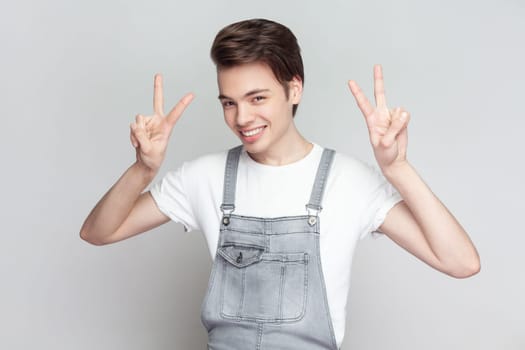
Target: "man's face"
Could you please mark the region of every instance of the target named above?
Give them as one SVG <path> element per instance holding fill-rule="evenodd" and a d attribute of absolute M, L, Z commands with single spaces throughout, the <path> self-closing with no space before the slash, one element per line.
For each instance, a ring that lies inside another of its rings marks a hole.
<path fill-rule="evenodd" d="M 274 75 L 270 67 L 264 63 L 256 62 L 227 68 L 221 68 L 218 72 L 219 98 L 223 107 L 225 122 L 240 139 L 249 153 L 254 154 L 274 153 L 286 149 L 288 143 L 294 141 L 293 135 L 296 131 L 295 127 L 290 127 L 293 123 L 293 117 L 292 113 L 293 105 L 299 103 L 302 91 L 302 83 L 296 78 L 289 83 L 289 95 L 287 99 L 283 86 Z"/>

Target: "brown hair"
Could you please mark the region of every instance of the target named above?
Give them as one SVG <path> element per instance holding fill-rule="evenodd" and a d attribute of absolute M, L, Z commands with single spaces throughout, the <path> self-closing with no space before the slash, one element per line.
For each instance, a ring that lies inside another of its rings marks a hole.
<path fill-rule="evenodd" d="M 211 57 L 218 69 L 231 67 L 254 62 L 263 62 L 269 66 L 276 78 L 281 84 L 285 90 L 286 98 L 289 98 L 288 82 L 298 76 L 304 84 L 304 69 L 299 45 L 296 38 L 289 28 L 276 22 L 264 19 L 250 19 L 231 24 L 223 28 L 216 36 L 211 49 Z M 298 106 L 296 103 L 292 108 L 294 117 Z"/>

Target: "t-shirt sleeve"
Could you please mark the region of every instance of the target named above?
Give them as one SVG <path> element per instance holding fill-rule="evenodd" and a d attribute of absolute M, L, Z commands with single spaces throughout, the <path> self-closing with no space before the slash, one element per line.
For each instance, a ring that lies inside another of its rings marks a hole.
<path fill-rule="evenodd" d="M 187 194 L 188 189 L 185 186 L 185 175 L 186 177 L 185 167 L 186 163 L 183 163 L 178 169 L 167 172 L 165 176 L 159 181 L 153 184 L 149 190 L 160 211 L 169 217 L 172 221 L 183 224 L 185 232 L 189 232 L 200 229 L 191 206 L 191 201 Z"/>
<path fill-rule="evenodd" d="M 365 166 L 368 172 L 367 179 L 367 186 L 366 191 L 368 194 L 365 199 L 362 220 L 362 225 L 363 229 L 359 239 L 362 239 L 370 235 L 372 238 L 378 238 L 384 235 L 379 230 L 379 228 L 384 221 L 389 210 L 396 204 L 402 200 L 402 198 L 398 191 L 387 181 L 380 171 L 373 167 L 366 164 Z"/>

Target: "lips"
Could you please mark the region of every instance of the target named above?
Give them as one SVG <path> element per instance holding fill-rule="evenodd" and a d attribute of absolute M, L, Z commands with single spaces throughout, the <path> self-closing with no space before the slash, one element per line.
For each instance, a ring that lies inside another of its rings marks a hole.
<path fill-rule="evenodd" d="M 256 141 L 264 134 L 266 126 L 262 126 L 260 127 L 254 128 L 247 130 L 240 131 L 240 135 L 243 141 L 247 142 L 248 143 L 252 143 Z"/>
<path fill-rule="evenodd" d="M 240 131 L 243 136 L 247 136 L 248 137 L 253 136 L 257 134 L 265 128 L 265 126 L 261 126 L 261 127 L 254 128 L 247 130 L 242 130 Z"/>

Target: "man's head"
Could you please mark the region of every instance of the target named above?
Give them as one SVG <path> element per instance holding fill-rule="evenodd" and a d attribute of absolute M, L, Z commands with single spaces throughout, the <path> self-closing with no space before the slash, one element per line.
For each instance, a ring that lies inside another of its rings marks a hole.
<path fill-rule="evenodd" d="M 230 68 L 249 63 L 264 63 L 268 66 L 284 89 L 287 99 L 289 95 L 289 82 L 295 79 L 304 82 L 304 72 L 302 59 L 296 37 L 286 26 L 269 20 L 261 19 L 252 19 L 231 24 L 222 29 L 216 36 L 211 49 L 211 56 L 219 71 L 225 68 Z M 294 116 L 299 104 L 294 104 L 292 112 Z"/>

